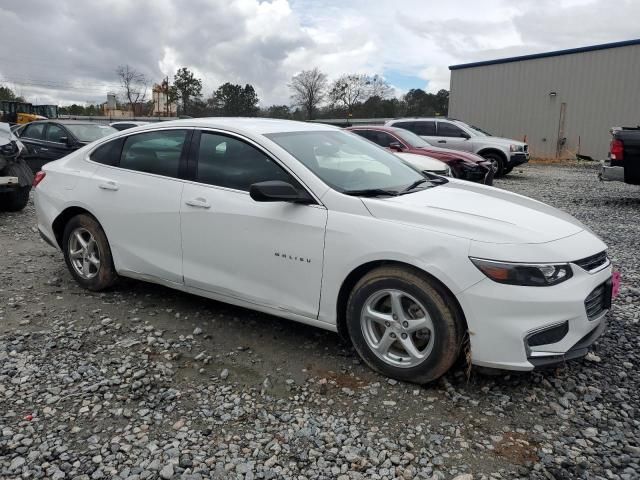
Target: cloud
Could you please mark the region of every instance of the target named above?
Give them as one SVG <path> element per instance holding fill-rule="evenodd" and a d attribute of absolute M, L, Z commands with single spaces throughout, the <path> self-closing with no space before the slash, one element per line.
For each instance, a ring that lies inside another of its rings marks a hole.
<path fill-rule="evenodd" d="M 408 0 L 393 3 L 382 0 L 181 0 L 88 0 L 80 2 L 52 2 L 48 0 L 24 0 L 0 5 L 0 41 L 4 47 L 0 52 L 0 79 L 31 100 L 42 103 L 103 102 L 107 91 L 119 89 L 115 68 L 127 63 L 155 83 L 184 65 L 202 77 L 206 96 L 225 81 L 254 84 L 263 105 L 289 103 L 287 84 L 294 73 L 317 66 L 333 79 L 342 73 L 392 73 L 417 80 L 413 86 L 403 82 L 398 91 L 424 87 L 431 91 L 449 87 L 448 65 L 626 39 L 637 36 L 636 19 L 640 17 L 640 1 L 617 0 L 613 9 L 606 0 L 498 0 L 443 2 Z"/>

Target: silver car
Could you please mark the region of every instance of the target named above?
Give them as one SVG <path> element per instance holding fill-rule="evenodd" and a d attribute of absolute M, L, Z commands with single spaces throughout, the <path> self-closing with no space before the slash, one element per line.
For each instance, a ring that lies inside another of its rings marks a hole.
<path fill-rule="evenodd" d="M 389 126 L 403 128 L 417 134 L 433 146 L 466 151 L 478 154 L 493 163 L 496 176 L 502 176 L 511 172 L 513 168 L 529 161 L 528 145 L 523 142 L 505 138 L 495 137 L 477 127 L 472 126 L 459 120 L 437 117 L 435 118 L 404 118 L 391 120 L 385 123 Z"/>

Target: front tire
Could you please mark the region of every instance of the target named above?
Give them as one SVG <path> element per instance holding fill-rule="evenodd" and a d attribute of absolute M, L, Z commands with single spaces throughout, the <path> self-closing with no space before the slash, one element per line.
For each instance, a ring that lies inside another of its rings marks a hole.
<path fill-rule="evenodd" d="M 463 321 L 449 296 L 442 287 L 425 275 L 403 267 L 382 267 L 367 273 L 355 286 L 347 303 L 347 328 L 354 347 L 364 361 L 373 369 L 384 375 L 400 380 L 422 384 L 435 380 L 447 372 L 459 356 L 464 336 Z"/>
<path fill-rule="evenodd" d="M 29 185 L 24 187 L 20 187 L 13 191 L 2 193 L 0 201 L 0 209 L 10 212 L 15 212 L 20 211 L 25 208 L 28 202 L 31 188 Z"/>
<path fill-rule="evenodd" d="M 113 263 L 111 251 L 105 234 L 99 223 L 91 215 L 81 214 L 70 219 L 66 225 L 63 235 L 63 249 L 65 261 L 71 274 L 80 285 L 88 290 L 99 291 L 106 289 L 114 285 L 118 278 Z"/>
<path fill-rule="evenodd" d="M 491 162 L 494 167 L 495 173 L 494 177 L 496 178 L 504 176 L 506 173 L 506 169 L 505 160 L 500 154 L 496 153 L 489 152 L 489 153 L 482 154 L 482 157 Z"/>

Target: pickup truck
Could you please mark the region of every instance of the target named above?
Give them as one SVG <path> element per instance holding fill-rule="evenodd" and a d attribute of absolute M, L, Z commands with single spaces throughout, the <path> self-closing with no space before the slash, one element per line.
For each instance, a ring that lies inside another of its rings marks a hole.
<path fill-rule="evenodd" d="M 618 181 L 628 183 L 626 184 L 640 185 L 640 126 L 636 127 L 615 127 L 611 129 L 612 138 L 608 155 L 608 159 L 604 161 L 600 169 L 599 176 L 600 180 L 605 181 Z"/>
<path fill-rule="evenodd" d="M 21 143 L 14 135 L 8 123 L 0 123 L 0 211 L 18 211 L 23 209 L 27 204 L 32 183 L 34 178 L 31 170 L 25 162 L 23 158 L 24 147 Z"/>

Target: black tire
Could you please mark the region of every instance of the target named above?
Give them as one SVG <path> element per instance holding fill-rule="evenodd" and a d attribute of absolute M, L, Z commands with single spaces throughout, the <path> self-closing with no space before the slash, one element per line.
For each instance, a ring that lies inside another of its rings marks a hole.
<path fill-rule="evenodd" d="M 442 287 L 425 275 L 407 268 L 392 266 L 378 268 L 365 275 L 354 287 L 350 295 L 347 306 L 347 329 L 354 347 L 360 356 L 370 367 L 383 375 L 403 381 L 424 384 L 435 380 L 447 372 L 459 357 L 465 333 L 464 321 L 460 316 L 452 298 Z M 376 355 L 365 339 L 364 329 L 361 315 L 367 301 L 378 292 L 388 290 L 399 290 L 413 297 L 423 304 L 433 324 L 433 345 L 429 354 L 416 366 L 402 367 L 394 366 Z"/>
<path fill-rule="evenodd" d="M 80 214 L 70 219 L 65 226 L 62 245 L 65 261 L 70 272 L 76 281 L 83 287 L 92 291 L 100 291 L 109 288 L 115 284 L 118 279 L 118 276 L 114 267 L 110 247 L 105 234 L 102 228 L 95 218 L 86 214 Z M 87 232 L 94 238 L 100 264 L 94 276 L 90 278 L 86 278 L 76 271 L 70 256 L 70 237 L 80 229 Z"/>
<path fill-rule="evenodd" d="M 509 166 L 505 168 L 504 173 L 505 176 L 510 173 L 511 173 L 514 168 L 513 166 Z"/>
<path fill-rule="evenodd" d="M 497 164 L 497 169 L 495 173 L 494 178 L 502 177 L 505 173 L 505 159 L 498 153 L 489 152 L 482 154 L 482 157 L 488 160 Z"/>
<path fill-rule="evenodd" d="M 11 212 L 15 212 L 20 211 L 25 208 L 29 200 L 29 195 L 31 188 L 29 185 L 24 187 L 20 187 L 11 192 L 5 192 L 0 199 L 0 209 Z"/>

